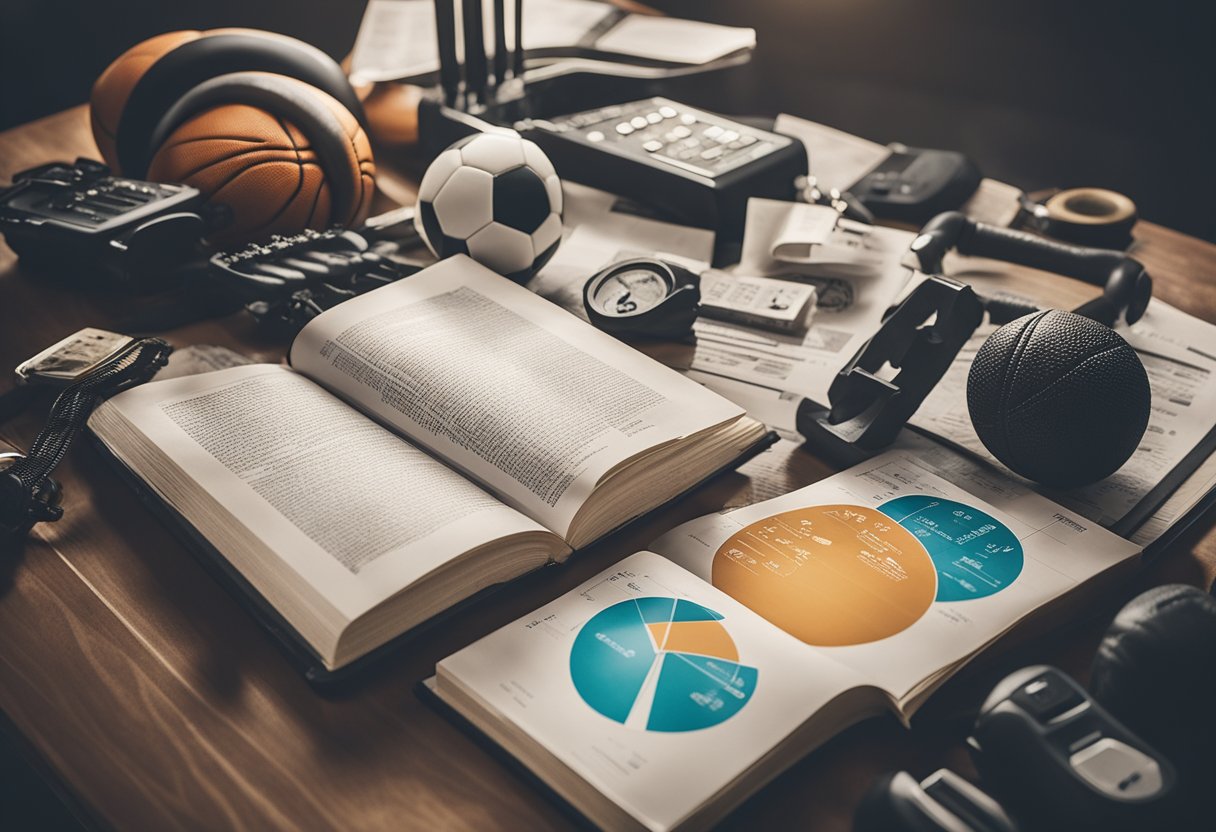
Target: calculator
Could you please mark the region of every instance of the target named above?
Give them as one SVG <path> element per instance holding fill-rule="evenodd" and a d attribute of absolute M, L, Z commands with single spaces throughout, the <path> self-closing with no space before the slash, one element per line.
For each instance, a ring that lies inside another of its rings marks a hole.
<path fill-rule="evenodd" d="M 735 239 L 741 237 L 749 197 L 793 199 L 796 178 L 807 174 L 806 148 L 796 139 L 746 125 L 659 96 L 623 104 L 613 105 L 550 119 L 531 119 L 515 124 L 517 130 L 544 149 L 561 177 L 624 196 L 653 207 L 681 222 L 717 230 Z"/>

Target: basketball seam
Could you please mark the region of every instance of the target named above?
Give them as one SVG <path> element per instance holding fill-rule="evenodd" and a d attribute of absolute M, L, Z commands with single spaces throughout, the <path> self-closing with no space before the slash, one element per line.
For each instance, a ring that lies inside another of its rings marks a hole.
<path fill-rule="evenodd" d="M 209 135 L 179 140 L 179 141 L 165 144 L 168 147 L 175 147 L 181 145 L 203 141 L 219 140 L 226 141 L 242 141 L 263 144 L 267 143 L 266 139 L 255 137 L 224 135 Z"/>
<path fill-rule="evenodd" d="M 212 192 L 212 198 L 230 184 L 239 176 L 257 167 L 272 164 L 291 164 L 280 159 L 266 161 L 256 162 L 234 173 L 215 188 Z"/>
<path fill-rule="evenodd" d="M 1066 373 L 1053 382 L 1010 410 L 1008 414 L 1013 415 L 1040 401 L 1056 387 L 1062 383 L 1069 380 L 1083 369 L 1087 364 L 1108 354 L 1119 350 L 1123 345 L 1116 344 L 1102 351 L 1085 358 Z"/>
<path fill-rule="evenodd" d="M 180 175 L 180 179 L 184 180 L 197 174 L 201 171 L 207 168 L 233 159 L 247 153 L 268 151 L 270 152 L 281 151 L 285 153 L 292 153 L 291 149 L 286 147 L 268 148 L 259 148 L 253 149 L 245 147 L 237 150 L 217 158 L 212 158 L 195 168 L 185 173 Z M 269 159 L 264 161 L 290 161 L 290 159 Z M 296 154 L 298 158 L 298 150 Z"/>
<path fill-rule="evenodd" d="M 298 179 L 296 188 L 288 199 L 284 201 L 278 210 L 265 222 L 250 231 L 259 232 L 275 222 L 287 209 L 294 201 L 302 189 L 304 182 L 304 165 L 299 148 L 288 127 L 281 118 L 276 117 L 275 120 L 291 142 L 295 152 L 298 168 Z"/>
<path fill-rule="evenodd" d="M 999 420 L 1001 432 L 1004 440 L 1004 447 L 1009 454 L 1013 451 L 1012 438 L 1010 434 L 1006 408 L 1007 407 L 1010 388 L 1010 376 L 1017 364 L 1020 356 L 1024 350 L 1038 324 L 1047 313 L 1043 312 L 1031 319 L 1019 334 L 1015 349 L 1002 374 L 1002 384 L 1000 394 L 1000 400 L 1001 404 L 998 413 L 1003 414 Z"/>
<path fill-rule="evenodd" d="M 366 189 L 363 176 L 362 164 L 362 160 L 355 145 L 354 136 L 344 132 L 350 145 L 355 162 L 355 166 L 358 173 L 359 197 L 351 207 L 351 211 L 350 216 L 341 220 L 340 224 L 344 225 L 354 220 L 358 215 L 363 205 Z M 332 220 L 332 208 L 331 206 L 331 222 Z M 360 129 L 356 125 L 356 130 Z"/>

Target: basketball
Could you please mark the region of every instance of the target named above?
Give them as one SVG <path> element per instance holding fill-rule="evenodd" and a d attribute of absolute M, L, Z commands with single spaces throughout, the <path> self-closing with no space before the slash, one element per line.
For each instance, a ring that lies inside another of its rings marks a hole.
<path fill-rule="evenodd" d="M 1093 483 L 1117 471 L 1137 448 L 1147 426 L 1152 398 L 1147 373 L 1136 351 L 1111 328 L 1075 313 L 1052 310 L 1033 313 L 1003 326 L 988 338 L 975 357 L 968 379 L 967 400 L 973 426 L 986 448 L 1011 470 L 1031 480 L 1053 487 L 1068 488 Z"/>
<path fill-rule="evenodd" d="M 350 149 L 345 171 L 329 173 L 358 183 L 355 200 L 346 216 L 331 216 L 332 196 L 326 171 L 306 136 L 293 124 L 261 108 L 240 104 L 222 105 L 192 116 L 172 133 L 153 157 L 147 174 L 155 181 L 186 183 L 199 189 L 210 204 L 225 214 L 219 230 L 209 238 L 213 244 L 224 246 L 277 233 L 292 234 L 305 227 L 321 230 L 335 224 L 354 226 L 367 217 L 374 188 L 375 170 L 369 141 L 355 118 L 336 101 L 313 89 L 312 94 L 324 97 L 346 132 Z"/>
<path fill-rule="evenodd" d="M 374 191 L 375 166 L 369 141 L 361 123 L 362 107 L 339 65 L 321 50 L 290 37 L 247 29 L 168 32 L 133 46 L 117 58 L 95 82 L 90 101 L 92 133 L 107 164 L 118 174 L 168 183 L 186 183 L 200 190 L 207 201 L 210 244 L 231 247 L 309 228 L 321 230 L 335 225 L 356 226 L 366 218 Z"/>

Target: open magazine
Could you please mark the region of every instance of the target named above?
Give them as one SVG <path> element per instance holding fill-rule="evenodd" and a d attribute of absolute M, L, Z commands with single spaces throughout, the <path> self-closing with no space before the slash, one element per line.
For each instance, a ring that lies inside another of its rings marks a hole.
<path fill-rule="evenodd" d="M 889 710 L 906 723 L 928 695 L 967 661 L 1020 621 L 1049 605 L 1067 604 L 1073 591 L 1101 573 L 1134 561 L 1140 548 L 1029 490 L 1017 490 L 992 505 L 940 476 L 913 454 L 895 450 L 813 485 L 762 503 L 688 522 L 559 599 L 441 661 L 431 687 L 440 698 L 511 753 L 595 823 L 605 827 L 659 830 L 706 827 L 813 748 L 862 718 Z"/>

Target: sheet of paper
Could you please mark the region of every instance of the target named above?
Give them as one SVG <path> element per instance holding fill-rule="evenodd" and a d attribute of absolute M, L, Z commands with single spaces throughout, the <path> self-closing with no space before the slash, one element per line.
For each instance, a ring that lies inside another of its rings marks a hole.
<path fill-rule="evenodd" d="M 887 146 L 811 121 L 786 114 L 782 114 L 777 117 L 774 128 L 776 132 L 792 136 L 802 141 L 807 151 L 810 172 L 816 179 L 821 189 L 835 188 L 846 190 L 888 157 L 892 152 Z"/>
<path fill-rule="evenodd" d="M 1216 328 L 1155 299 L 1140 322 L 1130 328 L 1123 326 L 1118 330 L 1139 353 L 1149 377 L 1153 401 L 1148 428 L 1137 452 L 1115 474 L 1093 485 L 1063 493 L 1051 492 L 1052 498 L 1091 520 L 1126 534 L 1133 530 L 1120 528 L 1120 521 L 1216 426 L 1216 355 L 1207 352 L 1216 341 Z M 976 351 L 995 327 L 985 326 L 964 346 L 946 374 L 912 418 L 911 424 L 996 463 L 974 431 L 965 403 L 967 376 Z"/>
<path fill-rule="evenodd" d="M 695 65 L 707 63 L 743 49 L 753 49 L 756 44 L 755 30 L 750 28 L 730 27 L 704 22 L 662 16 L 631 14 L 597 39 L 595 46 L 599 50 L 655 60 Z"/>
<path fill-rule="evenodd" d="M 696 323 L 696 353 L 691 369 L 777 390 L 797 393 L 822 403 L 827 401 L 827 390 L 836 373 L 878 326 L 884 311 L 909 278 L 910 272 L 897 263 L 915 235 L 907 231 L 876 227 L 872 233 L 876 251 L 881 251 L 884 260 L 861 271 L 850 270 L 844 275 L 819 261 L 803 264 L 783 263 L 772 258 L 773 243 L 785 227 L 790 214 L 812 206 L 774 200 L 752 199 L 749 203 L 741 261 L 734 270 L 739 273 L 775 277 L 792 277 L 815 284 L 818 296 L 818 309 L 809 329 L 802 335 L 781 335 L 704 319 Z"/>
<path fill-rule="evenodd" d="M 412 77 L 437 70 L 439 65 L 433 1 L 429 0 L 369 0 L 352 53 L 351 78 L 356 83 L 394 80 Z M 615 10 L 610 4 L 588 0 L 529 0 L 524 5 L 524 44 L 527 50 L 573 46 Z M 494 54 L 494 17 L 492 0 L 483 0 L 483 15 L 487 56 Z M 514 29 L 514 3 L 507 3 L 505 7 L 509 49 Z M 457 55 L 462 55 L 461 17 L 457 3 L 456 27 Z"/>
<path fill-rule="evenodd" d="M 762 503 L 689 521 L 653 542 L 650 547 L 735 598 L 798 639 L 854 669 L 895 696 L 903 697 L 934 672 L 969 656 L 1038 607 L 1102 571 L 1136 555 L 1140 548 L 1027 489 L 988 487 L 985 501 L 908 452 L 891 451 L 820 482 Z"/>
<path fill-rule="evenodd" d="M 651 830 L 667 830 L 716 793 L 836 695 L 861 683 L 856 675 L 828 660 L 806 655 L 805 648 L 727 596 L 652 552 L 638 552 L 563 596 L 443 660 L 437 667 L 439 690 L 453 684 L 477 697 Z"/>

